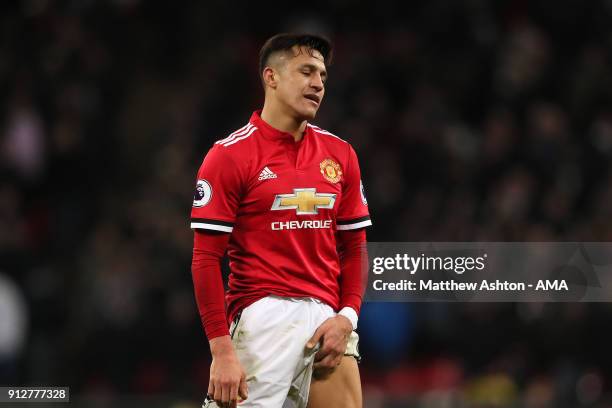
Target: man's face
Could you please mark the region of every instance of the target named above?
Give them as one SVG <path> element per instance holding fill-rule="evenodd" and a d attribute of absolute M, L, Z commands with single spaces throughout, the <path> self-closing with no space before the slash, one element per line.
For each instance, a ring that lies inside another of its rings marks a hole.
<path fill-rule="evenodd" d="M 309 49 L 304 47 L 299 48 L 296 46 L 293 50 L 293 55 L 291 52 L 281 55 L 277 70 L 278 76 L 276 95 L 283 104 L 290 108 L 297 117 L 301 119 L 310 120 L 314 118 L 323 99 L 324 93 L 324 84 L 327 78 L 327 74 L 323 57 L 318 51 Z"/>

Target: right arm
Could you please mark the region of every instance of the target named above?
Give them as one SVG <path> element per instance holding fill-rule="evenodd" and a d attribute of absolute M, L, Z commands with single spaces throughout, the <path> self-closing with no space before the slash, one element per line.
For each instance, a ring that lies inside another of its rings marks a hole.
<path fill-rule="evenodd" d="M 213 359 L 211 366 L 208 393 L 214 400 L 224 404 L 236 401 L 239 394 L 242 399 L 247 399 L 247 387 L 244 370 L 239 362 L 229 335 L 227 324 L 224 300 L 224 291 L 220 267 L 220 263 L 228 244 L 229 234 L 225 233 L 195 229 L 194 234 L 194 244 L 192 264 L 192 275 L 196 299 L 202 323 L 210 344 L 210 348 Z"/>
<path fill-rule="evenodd" d="M 247 391 L 244 371 L 240 364 L 230 338 L 225 310 L 224 293 L 220 264 L 226 250 L 235 220 L 242 194 L 245 168 L 234 164 L 233 158 L 223 146 L 216 145 L 207 154 L 198 172 L 196 187 L 191 215 L 191 226 L 194 230 L 194 245 L 192 265 L 192 275 L 196 299 L 202 323 L 208 339 L 213 360 L 211 366 L 208 393 L 214 400 L 223 405 L 230 403 L 235 404 L 238 394 L 245 400 Z"/>

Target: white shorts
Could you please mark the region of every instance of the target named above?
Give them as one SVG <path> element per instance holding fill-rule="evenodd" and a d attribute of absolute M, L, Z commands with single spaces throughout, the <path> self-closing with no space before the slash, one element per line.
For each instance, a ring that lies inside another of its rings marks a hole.
<path fill-rule="evenodd" d="M 317 300 L 306 298 L 287 298 L 270 296 L 259 300 L 244 309 L 237 320 L 231 327 L 232 341 L 238 357 L 245 371 L 248 388 L 248 398 L 238 405 L 245 408 L 306 408 L 313 369 L 314 356 L 319 347 L 309 351 L 304 347 L 316 330 L 325 320 L 336 315 L 331 307 Z M 359 358 L 357 347 L 358 336 L 354 331 L 347 347 L 347 354 Z M 210 408 L 217 406 L 211 402 L 202 406 Z"/>

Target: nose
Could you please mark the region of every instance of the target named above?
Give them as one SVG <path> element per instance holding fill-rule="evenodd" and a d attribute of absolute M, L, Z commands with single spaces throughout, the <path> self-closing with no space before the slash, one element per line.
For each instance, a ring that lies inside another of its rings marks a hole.
<path fill-rule="evenodd" d="M 311 81 L 310 86 L 318 92 L 322 90 L 324 87 L 324 85 L 320 74 L 316 73 L 318 74 L 313 75 Z"/>

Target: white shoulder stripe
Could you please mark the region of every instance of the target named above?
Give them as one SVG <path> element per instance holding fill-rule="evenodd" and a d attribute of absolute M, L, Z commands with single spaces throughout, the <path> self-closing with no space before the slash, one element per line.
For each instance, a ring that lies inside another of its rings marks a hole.
<path fill-rule="evenodd" d="M 253 127 L 243 136 L 237 137 L 234 139 L 228 142 L 221 144 L 225 147 L 226 147 L 238 142 L 247 138 L 256 130 L 258 129 L 257 127 Z"/>
<path fill-rule="evenodd" d="M 239 129 L 232 133 L 227 137 L 216 142 L 214 143 L 217 144 L 221 144 L 232 140 L 236 137 L 241 135 L 247 132 L 253 126 L 250 122 L 248 124 Z"/>
<path fill-rule="evenodd" d="M 314 125 L 308 124 L 306 125 L 314 129 L 312 130 L 320 134 L 328 135 L 338 139 L 346 143 L 348 143 L 346 141 L 332 133 L 322 129 L 319 127 Z"/>
<path fill-rule="evenodd" d="M 216 142 L 214 143 L 216 144 L 220 144 L 228 142 L 241 135 L 247 132 L 253 126 L 250 122 L 248 124 L 239 129 L 232 133 L 227 137 Z"/>

